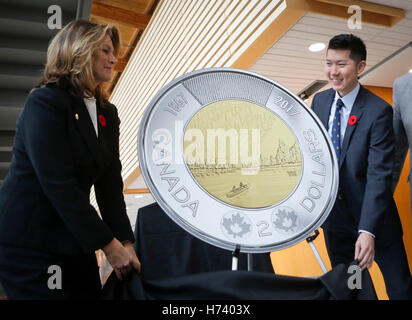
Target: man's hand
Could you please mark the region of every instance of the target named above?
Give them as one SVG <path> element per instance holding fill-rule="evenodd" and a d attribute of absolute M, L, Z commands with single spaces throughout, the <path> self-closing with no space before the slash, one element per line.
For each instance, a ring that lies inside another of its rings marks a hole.
<path fill-rule="evenodd" d="M 375 248 L 375 240 L 373 236 L 367 233 L 361 232 L 356 242 L 355 247 L 355 259 L 357 259 L 359 263 L 358 264 L 362 271 L 366 268 L 370 268 L 372 266 L 374 259 L 375 251 L 374 246 Z"/>

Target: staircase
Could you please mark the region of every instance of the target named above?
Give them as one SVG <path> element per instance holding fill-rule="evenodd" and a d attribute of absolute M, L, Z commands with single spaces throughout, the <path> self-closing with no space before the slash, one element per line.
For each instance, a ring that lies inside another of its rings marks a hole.
<path fill-rule="evenodd" d="M 0 0 L 0 186 L 9 170 L 12 154 L 12 148 L 16 127 L 16 122 L 28 93 L 35 84 L 39 81 L 42 69 L 46 61 L 46 54 L 49 41 L 59 30 L 55 28 L 60 20 L 62 28 L 70 21 L 79 18 L 89 19 L 92 0 Z M 48 14 L 49 7 L 54 5 L 58 7 L 51 7 Z"/>

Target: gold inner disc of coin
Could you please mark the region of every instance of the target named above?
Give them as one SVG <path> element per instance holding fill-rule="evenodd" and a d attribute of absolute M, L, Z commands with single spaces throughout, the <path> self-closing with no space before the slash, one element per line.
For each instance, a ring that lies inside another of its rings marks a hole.
<path fill-rule="evenodd" d="M 302 170 L 302 163 L 301 154 L 296 138 L 288 126 L 279 117 L 269 110 L 251 102 L 240 100 L 224 100 L 209 104 L 197 112 L 189 122 L 185 130 L 183 144 L 184 148 L 185 160 L 195 180 L 209 193 L 218 199 L 231 205 L 244 208 L 262 208 L 274 205 L 286 198 L 295 188 L 300 178 Z"/>

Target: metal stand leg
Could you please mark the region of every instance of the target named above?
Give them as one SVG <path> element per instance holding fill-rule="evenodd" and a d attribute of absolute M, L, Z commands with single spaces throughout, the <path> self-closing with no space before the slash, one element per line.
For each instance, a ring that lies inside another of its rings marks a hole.
<path fill-rule="evenodd" d="M 313 243 L 313 240 L 315 240 L 319 234 L 319 232 L 317 229 L 314 234 L 315 235 L 309 236 L 311 237 L 306 238 L 306 240 L 309 244 L 320 266 L 323 272 L 323 273 L 327 273 L 327 270 L 316 248 Z"/>
<path fill-rule="evenodd" d="M 247 256 L 247 270 L 249 271 L 253 271 L 253 255 L 250 253 L 248 253 Z"/>
<path fill-rule="evenodd" d="M 240 247 L 238 244 L 232 254 L 233 258 L 232 259 L 232 271 L 237 271 L 238 269 L 238 262 L 240 251 Z"/>

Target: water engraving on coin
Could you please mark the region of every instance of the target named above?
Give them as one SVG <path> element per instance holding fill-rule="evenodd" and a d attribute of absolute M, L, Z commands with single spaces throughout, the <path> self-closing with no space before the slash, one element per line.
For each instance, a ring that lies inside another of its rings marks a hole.
<path fill-rule="evenodd" d="M 300 178 L 302 170 L 302 163 L 300 150 L 295 137 L 290 129 L 281 119 L 268 109 L 247 101 L 239 100 L 222 100 L 204 107 L 192 117 L 185 130 L 184 143 L 185 158 L 192 174 L 198 183 L 209 193 L 224 202 L 238 207 L 249 208 L 258 208 L 270 206 L 280 202 L 294 190 Z"/>

